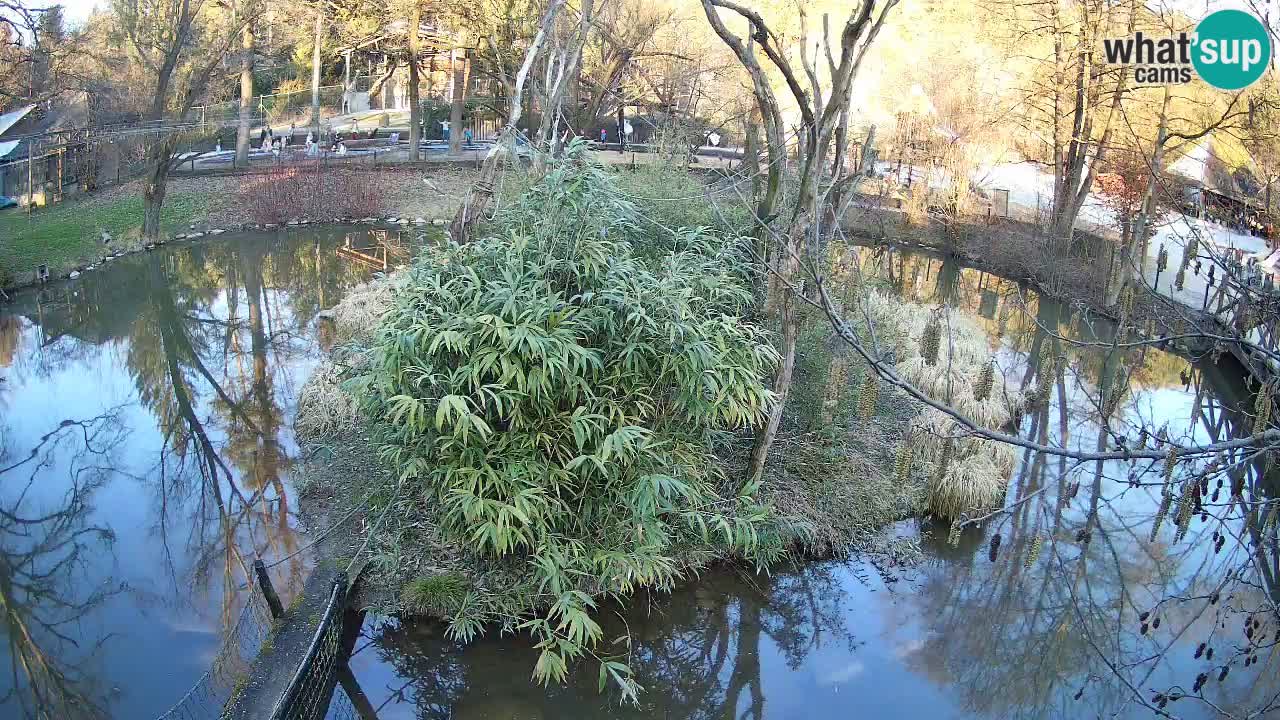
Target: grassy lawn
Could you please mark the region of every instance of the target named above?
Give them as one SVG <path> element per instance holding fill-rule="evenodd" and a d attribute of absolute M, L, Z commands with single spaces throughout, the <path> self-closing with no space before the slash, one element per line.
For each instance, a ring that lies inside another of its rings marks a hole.
<path fill-rule="evenodd" d="M 114 192 L 108 195 L 95 196 L 59 203 L 38 211 L 29 218 L 25 210 L 16 208 L 0 211 L 0 282 L 19 282 L 39 264 L 48 263 L 51 273 L 64 272 L 78 265 L 98 260 L 104 253 L 100 241 L 101 231 L 106 230 L 115 239 L 111 246 L 112 252 L 119 252 L 140 236 L 143 214 L 141 192 Z M 163 227 L 171 234 L 206 216 L 208 196 L 196 193 L 170 191 L 161 214 Z"/>

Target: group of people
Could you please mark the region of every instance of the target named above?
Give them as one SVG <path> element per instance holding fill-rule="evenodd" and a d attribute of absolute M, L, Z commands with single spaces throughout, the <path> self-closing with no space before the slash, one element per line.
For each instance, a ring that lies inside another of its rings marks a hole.
<path fill-rule="evenodd" d="M 275 136 L 273 129 L 268 124 L 260 130 L 258 145 L 260 150 L 270 152 L 278 156 L 282 150 L 287 149 L 293 137 L 295 130 L 295 126 L 291 124 L 288 133 L 279 137 Z M 222 135 L 220 131 L 215 138 L 215 152 L 223 152 L 223 147 Z M 312 133 L 308 133 L 308 154 L 311 154 L 309 145 L 313 142 Z"/>
<path fill-rule="evenodd" d="M 1275 238 L 1276 232 L 1270 218 L 1250 210 L 1226 207 L 1218 205 L 1207 204 L 1203 209 L 1203 217 L 1209 221 L 1214 222 L 1237 232 L 1264 238 L 1270 242 Z"/>
<path fill-rule="evenodd" d="M 272 128 L 268 125 L 262 128 L 259 135 L 259 148 L 264 151 L 268 151 L 277 157 L 291 145 L 296 129 L 295 125 L 291 124 L 288 133 L 277 137 Z M 320 144 L 312 131 L 308 131 L 304 144 L 304 149 L 306 157 L 317 157 L 320 152 Z M 346 147 L 338 134 L 335 138 L 330 150 L 339 154 L 346 154 Z M 221 151 L 222 144 L 219 136 L 217 150 Z"/>
<path fill-rule="evenodd" d="M 269 125 L 262 126 L 258 140 L 258 148 L 278 156 L 292 143 L 296 128 L 292 123 L 287 133 L 277 136 Z M 329 152 L 339 155 L 346 155 L 348 151 L 347 140 L 359 140 L 361 133 L 359 126 L 353 123 L 349 132 L 349 139 L 340 131 L 334 131 L 329 146 Z M 317 157 L 321 150 L 321 142 L 315 136 L 313 132 L 309 131 L 304 142 L 305 156 L 310 157 Z M 463 131 L 464 142 L 468 145 L 473 143 L 473 130 L 467 126 Z M 216 136 L 215 152 L 223 152 L 223 143 L 221 133 Z M 449 122 L 442 122 L 445 140 L 449 139 L 450 130 Z M 377 127 L 369 130 L 364 139 L 376 139 Z M 400 133 L 392 133 L 389 138 L 393 144 L 399 141 Z"/>
<path fill-rule="evenodd" d="M 439 121 L 442 128 L 442 136 L 445 141 L 449 141 L 451 136 L 451 125 L 450 121 Z M 473 130 L 469 127 L 464 127 L 463 132 L 463 140 L 465 145 L 470 145 L 473 141 Z M 423 137 L 426 133 L 426 120 L 424 119 L 421 126 Z"/>
<path fill-rule="evenodd" d="M 288 134 L 276 138 L 272 129 L 269 125 L 265 126 L 261 131 L 259 141 L 261 150 L 269 151 L 276 155 L 288 147 L 294 135 L 295 127 L 291 123 Z"/>

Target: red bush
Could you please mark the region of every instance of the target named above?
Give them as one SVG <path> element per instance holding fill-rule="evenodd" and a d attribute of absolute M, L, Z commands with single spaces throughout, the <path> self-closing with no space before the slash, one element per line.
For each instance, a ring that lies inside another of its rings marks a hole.
<path fill-rule="evenodd" d="M 329 176 L 325 184 L 330 212 L 336 213 L 338 217 L 352 218 L 375 217 L 383 215 L 387 210 L 387 202 L 384 194 L 376 181 L 376 173 L 350 170 L 344 170 Z"/>
<path fill-rule="evenodd" d="M 314 205 L 310 198 L 315 192 L 319 176 L 313 167 L 303 166 L 278 166 L 261 173 L 245 176 L 237 193 L 238 201 L 249 217 L 258 223 L 282 223 L 308 216 L 308 212 Z"/>
<path fill-rule="evenodd" d="M 240 205 L 254 222 L 280 224 L 299 219 L 328 220 L 381 216 L 386 210 L 386 200 L 378 185 L 376 173 L 345 168 L 326 167 L 319 163 L 310 163 L 273 167 L 263 172 L 245 176 L 236 194 Z"/>

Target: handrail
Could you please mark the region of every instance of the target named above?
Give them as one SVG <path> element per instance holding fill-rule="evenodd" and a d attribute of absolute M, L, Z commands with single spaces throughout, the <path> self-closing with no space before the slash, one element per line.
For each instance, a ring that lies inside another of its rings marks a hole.
<path fill-rule="evenodd" d="M 272 711 L 270 720 L 319 720 L 314 718 L 298 718 L 295 705 L 301 700 L 300 695 L 307 683 L 334 622 L 341 622 L 342 614 L 345 610 L 348 588 L 347 577 L 345 573 L 340 572 L 335 578 L 328 603 L 306 653 Z M 322 669 L 326 676 L 333 672 L 333 668 Z M 330 678 L 326 677 L 326 684 Z"/>

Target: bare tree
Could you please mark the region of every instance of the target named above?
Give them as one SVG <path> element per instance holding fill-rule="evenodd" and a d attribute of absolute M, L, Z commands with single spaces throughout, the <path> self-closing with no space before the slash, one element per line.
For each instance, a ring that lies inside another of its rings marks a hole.
<path fill-rule="evenodd" d="M 242 32 L 240 67 L 240 101 L 234 163 L 238 165 L 247 165 L 249 155 L 254 88 L 255 39 L 252 20 L 246 23 Z M 257 13 L 251 2 L 244 11 L 251 15 Z"/>
<path fill-rule="evenodd" d="M 777 400 L 764 427 L 757 434 L 750 472 L 752 483 L 761 480 L 770 447 L 778 432 L 794 372 L 799 331 L 799 308 L 798 287 L 801 255 L 821 242 L 829 213 L 830 189 L 856 180 L 852 177 L 839 177 L 824 191 L 825 160 L 850 99 L 850 87 L 862 60 L 897 0 L 888 0 L 877 13 L 875 0 L 865 0 L 851 12 L 838 38 L 839 58 L 836 62 L 829 38 L 824 37 L 829 63 L 829 88 L 824 91 L 817 70 L 806 54 L 802 58 L 807 88 L 791 63 L 779 37 L 768 26 L 761 15 L 730 0 L 703 0 L 704 10 L 715 32 L 733 51 L 751 77 L 764 127 L 768 165 L 768 185 L 756 209 L 757 221 L 778 239 L 772 267 L 782 282 L 779 297 L 773 299 L 782 319 L 781 363 L 773 385 Z M 793 205 L 781 210 L 777 228 L 768 227 L 777 201 L 787 159 L 782 107 L 755 52 L 756 44 L 783 78 L 801 116 L 798 142 L 800 148 Z M 719 14 L 722 8 L 748 21 L 750 43 L 730 31 Z"/>
<path fill-rule="evenodd" d="M 321 3 L 316 3 L 313 39 L 311 77 L 311 114 L 310 123 L 316 142 L 320 140 L 320 123 L 321 119 L 320 106 L 321 56 L 325 28 L 324 21 L 325 6 Z"/>
<path fill-rule="evenodd" d="M 421 74 L 419 65 L 421 52 L 421 2 L 417 0 L 410 0 L 409 19 L 407 31 L 408 64 L 409 76 L 410 129 L 409 138 L 410 149 L 409 156 L 412 161 L 420 160 L 421 153 L 421 116 L 420 93 Z"/>
<path fill-rule="evenodd" d="M 70 72 L 72 61 L 84 48 L 83 33 L 68 32 L 63 26 L 61 6 L 34 7 L 25 3 L 0 0 L 0 107 L 9 102 L 40 103 L 54 98 L 84 81 Z"/>
<path fill-rule="evenodd" d="M 577 75 L 583 49 L 592 25 L 596 0 L 582 0 L 579 19 L 567 36 L 562 38 L 559 33 L 553 33 L 553 46 L 544 62 L 544 80 L 541 87 L 541 116 L 536 145 L 550 155 L 556 155 L 560 148 L 558 128 L 560 124 L 566 92 L 570 84 L 570 80 Z M 606 5 L 608 1 L 602 0 L 602 5 Z"/>
<path fill-rule="evenodd" d="M 152 241 L 159 239 L 161 214 L 169 173 L 176 163 L 174 155 L 180 137 L 168 124 L 181 121 L 205 90 L 212 74 L 249 21 L 248 17 L 228 18 L 221 5 L 205 6 L 205 0 L 116 0 L 116 9 L 126 34 L 135 61 L 150 72 L 150 105 L 145 114 L 146 122 L 154 129 L 155 137 L 145 151 L 147 168 L 143 191 L 144 203 L 143 238 Z"/>
<path fill-rule="evenodd" d="M 462 242 L 468 239 L 474 223 L 485 216 L 488 204 L 494 193 L 493 183 L 499 164 L 508 154 L 514 154 L 515 140 L 523 110 L 522 98 L 526 81 L 547 37 L 554 29 L 557 16 L 565 0 L 550 0 L 541 20 L 537 33 L 525 53 L 523 61 L 511 82 L 505 124 L 497 140 L 485 159 L 481 174 L 451 224 L 450 233 L 455 241 Z M 490 49 L 497 53 L 497 43 L 489 37 Z"/>
<path fill-rule="evenodd" d="M 1099 52 L 1102 37 L 1133 32 L 1139 11 L 1135 1 L 1119 4 L 1094 0 L 1073 3 L 1010 3 L 997 9 L 1009 13 L 1017 44 L 1051 37 L 1052 51 L 1046 58 L 1033 58 L 1037 68 L 1022 100 L 1029 135 L 1045 152 L 1029 151 L 1027 155 L 1044 157 L 1053 170 L 1053 196 L 1049 210 L 1048 231 L 1057 252 L 1068 253 L 1077 217 L 1091 190 L 1097 169 L 1105 158 L 1128 84 L 1128 68 L 1109 66 Z"/>
<path fill-rule="evenodd" d="M 454 48 L 450 50 L 451 66 L 451 89 L 449 153 L 454 154 L 461 153 L 463 138 L 463 113 L 465 105 L 470 77 L 469 69 L 470 61 L 470 54 L 463 48 Z"/>
<path fill-rule="evenodd" d="M 619 0 L 600 7 L 594 22 L 597 31 L 591 41 L 597 44 L 598 63 L 587 76 L 587 85 L 595 85 L 586 104 L 574 117 L 579 129 L 597 120 L 611 94 L 619 91 L 624 75 L 636 60 L 651 56 L 651 45 L 659 30 L 673 19 L 673 11 L 635 0 Z M 580 63 L 580 72 L 585 64 Z"/>

